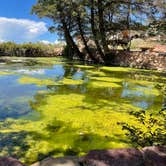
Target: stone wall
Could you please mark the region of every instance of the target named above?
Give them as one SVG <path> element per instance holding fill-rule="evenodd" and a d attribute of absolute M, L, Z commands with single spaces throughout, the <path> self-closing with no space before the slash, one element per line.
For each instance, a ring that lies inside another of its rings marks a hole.
<path fill-rule="evenodd" d="M 139 68 L 148 69 L 153 69 L 162 71 L 166 71 L 166 52 L 147 51 L 141 52 L 143 51 L 117 51 L 115 52 L 114 53 L 114 59 L 112 63 L 113 65 L 127 67 Z"/>

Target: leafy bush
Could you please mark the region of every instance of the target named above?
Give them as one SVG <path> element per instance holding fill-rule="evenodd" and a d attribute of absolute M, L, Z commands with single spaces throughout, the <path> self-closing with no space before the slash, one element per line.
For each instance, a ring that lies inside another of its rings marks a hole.
<path fill-rule="evenodd" d="M 7 42 L 3 43 L 0 43 L 0 55 L 7 56 L 21 56 L 30 57 L 47 56 L 53 56 L 54 54 L 54 52 L 55 46 L 50 44 L 51 45 L 47 45 L 42 43 L 30 43 L 18 44 L 11 42 Z"/>
<path fill-rule="evenodd" d="M 136 147 L 140 147 L 156 145 L 166 145 L 166 86 L 164 86 L 158 85 L 158 88 L 161 88 L 164 96 L 164 100 L 162 109 L 157 113 L 149 113 L 143 110 L 142 110 L 138 112 L 130 112 L 130 115 L 133 115 L 137 120 L 139 125 L 137 126 L 126 123 L 120 122 L 121 123 L 117 123 L 122 126 L 122 130 L 126 130 L 126 134 L 131 141 Z"/>

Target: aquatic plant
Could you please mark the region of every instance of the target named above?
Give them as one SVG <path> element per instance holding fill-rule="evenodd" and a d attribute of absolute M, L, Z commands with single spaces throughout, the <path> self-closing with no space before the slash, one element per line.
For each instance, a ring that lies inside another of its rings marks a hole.
<path fill-rule="evenodd" d="M 146 110 L 137 111 L 133 111 L 129 113 L 134 116 L 139 123 L 138 125 L 131 125 L 127 123 L 122 122 L 117 124 L 122 125 L 122 130 L 126 130 L 126 134 L 133 144 L 137 147 L 141 146 L 141 147 L 157 145 L 165 145 L 166 143 L 166 123 L 165 125 L 166 119 L 166 109 L 165 105 L 166 93 L 166 86 L 162 84 L 158 84 L 157 87 L 162 90 L 163 95 L 164 93 L 164 98 L 163 105 L 162 109 L 156 113 L 156 112 L 151 113 L 144 111 Z"/>
<path fill-rule="evenodd" d="M 103 67 L 86 67 L 84 68 L 71 63 L 61 64 L 60 69 L 57 64 L 59 59 L 53 58 L 50 65 L 48 65 L 50 60 L 49 58 L 38 58 L 37 61 L 39 64 L 43 64 L 42 69 L 47 67 L 48 75 L 38 74 L 37 72 L 33 75 L 29 74 L 29 72 L 20 72 L 16 70 L 12 73 L 15 77 L 15 82 L 12 82 L 6 86 L 12 86 L 12 90 L 16 88 L 15 94 L 20 91 L 20 94 L 25 95 L 22 89 L 19 91 L 18 86 L 27 87 L 28 95 L 32 96 L 28 98 L 21 96 L 24 100 L 23 102 L 18 104 L 31 109 L 28 113 L 18 118 L 12 117 L 0 121 L 0 156 L 7 155 L 19 158 L 22 161 L 29 165 L 34 162 L 49 156 L 82 155 L 93 149 L 99 149 L 128 147 L 132 147 L 133 145 L 129 138 L 125 135 L 125 131 L 121 130 L 121 126 L 117 125 L 117 122 L 123 122 L 128 124 L 131 126 L 141 126 L 134 116 L 129 114 L 130 111 L 139 111 L 142 106 L 146 105 L 146 112 L 149 113 L 153 110 L 157 110 L 161 106 L 163 98 L 158 88 L 154 86 L 158 81 L 164 81 L 164 79 L 160 79 L 158 78 L 160 74 L 152 73 L 155 76 L 153 82 L 150 78 L 150 76 L 140 70 L 134 71 L 126 67 L 122 73 L 120 68 L 104 67 L 107 71 L 102 70 Z M 31 72 L 35 71 L 40 67 L 35 64 L 29 68 L 26 65 L 26 69 Z M 1 83 L 5 83 L 4 79 L 11 76 L 1 75 Z M 63 70 L 63 74 L 58 76 L 55 71 Z M 20 114 L 23 108 L 16 107 L 14 108 L 21 108 L 17 110 Z M 13 94 L 16 100 L 21 100 L 18 98 Z M 22 104 L 26 102 L 28 107 Z M 31 92 L 31 88 L 36 90 Z M 74 77 L 79 75 L 81 77 Z M 157 112 L 154 111 L 155 116 Z M 151 91 L 153 92 L 151 96 Z"/>

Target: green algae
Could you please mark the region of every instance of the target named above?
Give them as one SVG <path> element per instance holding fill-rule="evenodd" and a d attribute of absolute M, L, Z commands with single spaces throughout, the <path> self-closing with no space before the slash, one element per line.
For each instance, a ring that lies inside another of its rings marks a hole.
<path fill-rule="evenodd" d="M 0 76 L 8 75 L 12 75 L 13 73 L 12 72 L 0 71 Z"/>
<path fill-rule="evenodd" d="M 37 106 L 35 110 L 40 112 L 42 116 L 42 119 L 38 121 L 30 121 L 24 122 L 23 126 L 20 120 L 13 122 L 8 123 L 9 127 L 0 129 L 4 132 L 0 133 L 5 135 L 11 132 L 18 133 L 23 131 L 30 134 L 26 137 L 24 137 L 24 141 L 30 147 L 26 150 L 26 154 L 20 159 L 25 162 L 29 162 L 37 160 L 37 156 L 39 152 L 44 154 L 48 154 L 52 149 L 60 149 L 60 154 L 61 152 L 64 156 L 67 150 L 75 150 L 79 154 L 85 154 L 88 150 L 96 148 L 100 149 L 102 148 L 125 147 L 129 146 L 129 141 L 128 144 L 125 140 L 125 137 L 119 126 L 116 125 L 117 122 L 122 120 L 127 122 L 130 118 L 127 113 L 121 112 L 116 113 L 113 108 L 108 110 L 108 106 L 106 104 L 110 101 L 100 101 L 101 103 L 105 102 L 105 106 L 96 108 L 96 111 L 88 109 L 94 105 L 91 103 L 85 102 L 85 96 L 80 94 L 76 94 L 71 92 L 71 94 L 51 95 L 47 94 L 45 99 L 47 104 L 42 104 L 36 105 L 36 102 L 34 106 Z M 56 153 L 52 155 L 60 155 Z M 40 103 L 40 101 L 35 101 Z M 17 152 L 14 150 L 15 154 Z"/>
<path fill-rule="evenodd" d="M 38 86 L 49 85 L 58 85 L 58 83 L 50 79 L 42 79 L 30 77 L 21 77 L 18 81 L 19 83 L 24 84 L 34 84 Z"/>
<path fill-rule="evenodd" d="M 66 72 L 64 77 L 58 80 L 56 78 L 43 78 L 21 75 L 18 80 L 19 85 L 25 85 L 32 84 L 38 86 L 44 86 L 48 89 L 38 91 L 28 103 L 34 112 L 40 115 L 35 118 L 28 118 L 35 116 L 32 111 L 31 115 L 24 116 L 17 119 L 10 118 L 0 122 L 0 140 L 2 144 L 0 146 L 0 156 L 6 155 L 15 156 L 25 163 L 30 164 L 49 156 L 82 155 L 93 149 L 105 149 L 112 148 L 133 147 L 132 143 L 127 138 L 119 125 L 116 124 L 119 122 L 126 122 L 133 125 L 139 125 L 135 118 L 128 113 L 132 111 L 139 111 L 141 108 L 132 102 L 144 102 L 149 104 L 147 111 L 155 111 L 159 109 L 162 103 L 162 97 L 160 93 L 154 86 L 160 80 L 158 74 L 153 73 L 153 80 L 151 79 L 152 75 L 150 76 L 140 70 L 116 67 L 100 67 L 98 68 L 87 66 L 74 65 L 74 72 Z M 72 79 L 74 73 L 79 68 L 86 73 L 83 78 L 76 80 Z M 38 60 L 42 63 L 49 63 L 50 59 L 42 58 Z M 58 60 L 54 59 L 51 63 L 55 65 Z M 66 71 L 71 65 L 66 64 Z"/>
<path fill-rule="evenodd" d="M 88 74 L 86 75 L 93 76 L 98 76 L 98 77 L 102 76 L 106 76 L 106 73 L 105 73 L 101 71 L 92 70 L 88 70 L 86 73 Z"/>
<path fill-rule="evenodd" d="M 81 85 L 83 82 L 83 80 L 75 80 L 66 78 L 62 80 L 56 81 L 55 81 L 52 79 L 43 79 L 31 77 L 24 77 L 26 76 L 22 77 L 18 80 L 19 83 L 24 84 L 34 84 L 38 86 L 51 85 Z"/>
<path fill-rule="evenodd" d="M 95 67 L 94 66 L 84 65 L 74 65 L 75 68 L 86 69 L 94 69 Z"/>
<path fill-rule="evenodd" d="M 116 83 L 112 82 L 98 81 L 92 81 L 88 86 L 92 88 L 118 88 L 122 86 Z"/>
<path fill-rule="evenodd" d="M 62 83 L 64 85 L 79 85 L 83 84 L 84 81 L 82 80 L 77 80 L 65 78 L 66 79 L 64 79 L 61 81 L 59 82 Z"/>
<path fill-rule="evenodd" d="M 137 70 L 135 69 L 128 68 L 122 67 L 108 67 L 105 66 L 100 68 L 102 70 L 100 71 L 109 72 L 131 72 Z"/>

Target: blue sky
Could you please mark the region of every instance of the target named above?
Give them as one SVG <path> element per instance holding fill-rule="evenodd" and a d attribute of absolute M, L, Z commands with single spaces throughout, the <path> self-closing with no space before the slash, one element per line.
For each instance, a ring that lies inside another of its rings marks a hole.
<path fill-rule="evenodd" d="M 58 38 L 56 34 L 52 34 L 47 30 L 48 26 L 52 24 L 52 22 L 48 19 L 40 19 L 36 16 L 30 14 L 31 8 L 36 2 L 36 0 L 1 0 L 0 11 L 0 42 L 7 41 L 13 41 L 18 43 L 27 42 L 35 42 L 40 41 L 47 42 L 52 42 L 52 43 L 56 42 Z"/>

